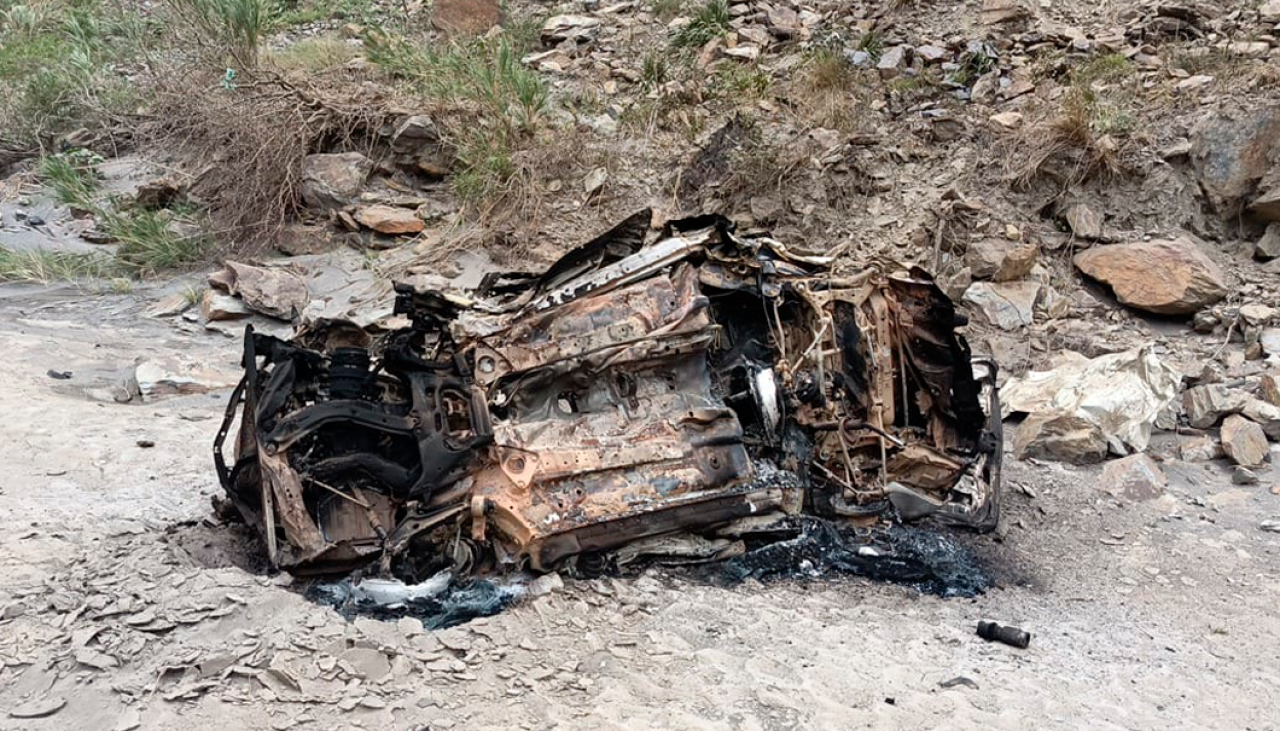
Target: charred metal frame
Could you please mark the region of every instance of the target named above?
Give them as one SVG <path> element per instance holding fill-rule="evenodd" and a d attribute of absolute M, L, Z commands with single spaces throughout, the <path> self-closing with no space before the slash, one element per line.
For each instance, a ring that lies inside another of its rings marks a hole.
<path fill-rule="evenodd" d="M 262 534 L 272 564 L 295 571 L 341 571 L 377 560 L 382 570 L 515 565 L 549 571 L 575 555 L 608 551 L 645 537 L 722 527 L 741 518 L 806 512 L 857 522 L 935 515 L 947 522 L 990 530 L 998 518 L 1001 439 L 993 362 L 974 358 L 957 330 L 965 320 L 923 270 L 886 274 L 875 267 L 837 277 L 826 258 L 796 255 L 768 236 L 738 236 L 724 219 L 710 217 L 674 222 L 646 246 L 648 212 L 642 212 L 558 261 L 543 275 L 493 275 L 475 292 L 418 291 L 398 284 L 396 310 L 413 324 L 389 333 L 365 332 L 348 323 L 318 323 L 288 342 L 246 330 L 243 379 L 234 392 L 215 445 L 215 462 L 224 487 L 240 514 Z M 240 411 L 235 463 L 228 469 L 222 449 Z"/>

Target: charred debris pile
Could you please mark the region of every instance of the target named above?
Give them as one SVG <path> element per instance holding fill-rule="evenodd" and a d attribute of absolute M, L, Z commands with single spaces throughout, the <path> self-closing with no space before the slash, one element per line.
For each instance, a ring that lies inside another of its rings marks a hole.
<path fill-rule="evenodd" d="M 398 284 L 393 324 L 367 328 L 335 319 L 308 322 L 289 341 L 246 330 L 242 376 L 215 445 L 215 462 L 230 505 L 259 534 L 271 565 L 298 575 L 394 577 L 413 584 L 443 575 L 457 578 L 568 569 L 587 574 L 654 561 L 715 561 L 729 578 L 840 570 L 900 580 L 941 594 L 980 591 L 981 575 L 952 545 L 925 545 L 884 529 L 888 524 L 925 518 L 986 531 L 998 521 L 1001 435 L 993 362 L 973 358 L 958 329 L 965 319 L 924 271 L 834 270 L 829 259 L 796 253 L 768 235 L 737 235 L 728 220 L 710 216 L 669 223 L 661 232 L 652 231 L 647 210 L 566 255 L 541 274 L 493 273 L 474 291 L 422 291 Z"/>

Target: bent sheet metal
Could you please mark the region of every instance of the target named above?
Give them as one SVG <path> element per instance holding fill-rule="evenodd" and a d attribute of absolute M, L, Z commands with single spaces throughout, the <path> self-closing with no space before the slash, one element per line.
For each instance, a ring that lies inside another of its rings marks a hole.
<path fill-rule="evenodd" d="M 288 341 L 246 331 L 243 379 L 233 396 L 214 453 L 222 483 L 239 514 L 260 532 L 273 565 L 301 573 L 339 572 L 367 565 L 404 576 L 510 567 L 549 571 L 569 561 L 597 560 L 621 549 L 673 545 L 672 536 L 700 536 L 733 546 L 724 536 L 766 535 L 774 518 L 804 513 L 855 523 L 930 517 L 987 530 L 997 522 L 1001 438 L 994 363 L 973 359 L 958 330 L 964 319 L 923 270 L 888 273 L 874 267 L 837 277 L 826 258 L 796 255 L 771 237 L 736 235 L 726 220 L 712 216 L 673 222 L 659 234 L 649 230 L 646 210 L 565 256 L 541 275 L 492 274 L 474 291 L 420 291 L 398 284 L 396 310 L 408 325 L 385 332 L 335 320 L 312 324 Z M 235 429 L 235 459 L 228 465 L 223 446 Z"/>

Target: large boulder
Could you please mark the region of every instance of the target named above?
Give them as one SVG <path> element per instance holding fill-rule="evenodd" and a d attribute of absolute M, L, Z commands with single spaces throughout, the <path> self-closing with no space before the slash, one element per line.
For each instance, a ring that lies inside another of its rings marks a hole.
<path fill-rule="evenodd" d="M 1077 254 L 1073 262 L 1083 273 L 1110 286 L 1121 303 L 1152 313 L 1168 315 L 1189 315 L 1224 298 L 1227 293 L 1227 284 L 1222 270 L 1186 235 L 1175 238 L 1095 247 Z"/>
<path fill-rule="evenodd" d="M 1221 112 L 1202 121 L 1194 130 L 1191 160 L 1210 205 L 1220 214 L 1231 216 L 1238 214 L 1245 203 L 1255 195 L 1259 184 L 1273 166 L 1280 162 L 1280 104 L 1258 110 Z"/>
<path fill-rule="evenodd" d="M 301 193 L 306 206 L 322 210 L 340 208 L 350 204 L 357 198 L 374 165 L 370 159 L 358 152 L 308 155 L 303 161 Z"/>
<path fill-rule="evenodd" d="M 1255 397 L 1247 392 L 1219 384 L 1210 384 L 1190 388 L 1182 393 L 1183 409 L 1189 423 L 1193 428 L 1203 429 L 1212 427 L 1229 415 L 1240 414 L 1261 425 L 1268 438 L 1280 441 L 1280 407 L 1262 398 Z"/>

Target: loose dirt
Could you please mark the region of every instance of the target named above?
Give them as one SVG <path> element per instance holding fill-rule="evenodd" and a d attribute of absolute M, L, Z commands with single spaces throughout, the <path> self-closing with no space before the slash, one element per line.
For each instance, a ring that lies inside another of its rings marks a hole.
<path fill-rule="evenodd" d="M 974 600 L 941 598 L 849 577 L 716 586 L 682 570 L 651 570 L 639 576 L 569 582 L 559 591 L 521 602 L 503 614 L 435 633 L 407 621 L 348 620 L 301 597 L 287 577 L 261 574 L 244 531 L 216 523 L 209 498 L 219 492 L 209 450 L 228 393 L 224 390 L 139 404 L 115 402 L 111 395 L 138 358 L 179 355 L 234 373 L 239 347 L 237 339 L 142 317 L 146 292 L 93 296 L 71 291 L 13 288 L 0 293 L 0 466 L 0 611 L 0 729 L 600 729 L 1094 728 L 1099 729 L 1274 729 L 1280 694 L 1279 535 L 1258 530 L 1261 520 L 1280 514 L 1280 497 L 1262 486 L 1233 486 L 1223 464 L 1193 465 L 1174 460 L 1171 442 L 1153 446 L 1171 480 L 1164 495 L 1142 503 L 1123 502 L 1095 488 L 1099 469 L 1007 461 L 1004 527 L 994 536 L 957 536 L 996 578 L 997 587 Z M 1019 626 L 1034 634 L 1026 651 L 982 641 L 973 631 L 984 617 Z M 44 718 L 12 717 L 56 707 Z"/>

